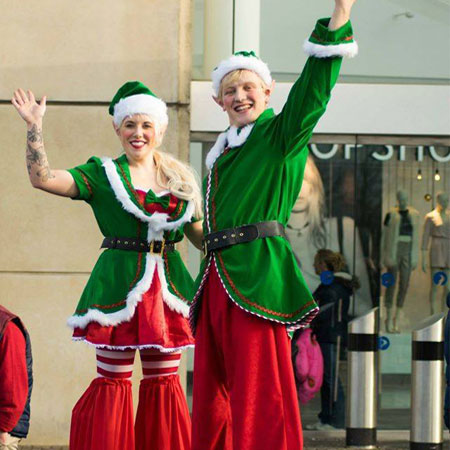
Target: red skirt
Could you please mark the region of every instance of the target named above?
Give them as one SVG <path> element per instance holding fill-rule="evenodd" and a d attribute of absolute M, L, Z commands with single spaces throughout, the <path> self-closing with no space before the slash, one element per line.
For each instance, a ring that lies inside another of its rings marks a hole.
<path fill-rule="evenodd" d="M 168 305 L 163 301 L 161 285 L 156 267 L 150 289 L 142 297 L 136 308 L 133 316 L 129 321 L 110 326 L 103 326 L 96 322 L 91 322 L 84 328 L 75 328 L 73 334 L 73 340 L 83 340 L 99 348 L 123 349 L 128 348 L 156 348 L 163 352 L 171 352 L 195 345 L 188 321 L 180 314 L 170 309 Z"/>

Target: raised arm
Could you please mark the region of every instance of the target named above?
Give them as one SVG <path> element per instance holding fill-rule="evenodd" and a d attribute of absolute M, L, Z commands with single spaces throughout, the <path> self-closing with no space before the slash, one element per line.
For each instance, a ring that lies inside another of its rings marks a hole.
<path fill-rule="evenodd" d="M 303 150 L 308 142 L 318 121 L 325 111 L 333 89 L 338 77 L 343 56 L 353 57 L 357 52 L 357 46 L 353 39 L 353 32 L 349 19 L 351 8 L 355 0 L 335 0 L 335 8 L 331 19 L 320 19 L 310 37 L 304 44 L 304 50 L 310 56 L 300 76 L 294 84 L 282 111 L 277 118 L 279 135 L 284 140 L 283 151 L 285 156 L 297 154 Z"/>
<path fill-rule="evenodd" d="M 56 195 L 75 198 L 78 194 L 78 189 L 71 174 L 65 170 L 51 170 L 44 147 L 42 125 L 46 107 L 46 97 L 44 96 L 38 104 L 35 99 L 34 94 L 30 91 L 26 91 L 19 89 L 15 91 L 11 102 L 27 125 L 26 163 L 30 181 L 34 187 Z"/>
<path fill-rule="evenodd" d="M 329 30 L 332 31 L 336 30 L 344 25 L 349 21 L 350 17 L 351 10 L 356 0 L 335 0 L 335 8 L 331 17 L 328 27 Z"/>

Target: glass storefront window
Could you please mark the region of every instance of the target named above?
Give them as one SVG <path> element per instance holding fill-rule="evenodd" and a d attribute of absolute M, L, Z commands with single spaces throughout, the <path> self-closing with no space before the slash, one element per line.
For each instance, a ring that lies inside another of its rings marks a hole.
<path fill-rule="evenodd" d="M 192 78 L 195 80 L 201 80 L 206 78 L 204 74 L 203 65 L 203 61 L 204 47 L 203 43 L 204 39 L 204 0 L 193 0 L 193 16 L 192 39 Z"/>
<path fill-rule="evenodd" d="M 349 82 L 424 83 L 448 84 L 450 69 L 447 56 L 450 52 L 450 41 L 448 37 L 448 19 L 450 12 L 450 5 L 447 1 L 433 0 L 426 2 L 419 0 L 380 0 L 376 2 L 362 2 L 357 4 L 352 11 L 355 35 L 360 47 L 360 53 L 357 58 L 347 61 L 342 69 L 341 80 Z M 295 0 L 285 0 L 280 8 L 280 3 L 272 0 L 259 0 L 259 17 L 233 17 L 224 13 L 223 20 L 229 21 L 228 29 L 231 37 L 237 21 L 242 20 L 248 21 L 259 20 L 260 39 L 259 54 L 269 65 L 276 81 L 294 81 L 307 59 L 302 50 L 302 43 L 309 35 L 317 19 L 330 16 L 333 4 L 329 2 L 311 2 Z M 208 79 L 210 68 L 203 71 L 205 42 L 208 37 L 204 37 L 205 6 L 210 0 L 194 0 L 193 17 L 193 76 L 195 80 Z M 229 55 L 217 54 L 217 61 Z M 233 51 L 244 50 L 233 46 Z"/>
<path fill-rule="evenodd" d="M 328 222 L 342 219 L 342 230 L 347 226 L 354 232 L 354 241 L 338 245 L 346 257 L 352 272 L 360 278 L 361 287 L 357 292 L 350 313 L 358 315 L 364 309 L 372 306 L 380 306 L 381 334 L 388 336 L 390 347 L 379 354 L 380 384 L 379 388 L 380 428 L 409 429 L 411 359 L 411 331 L 420 321 L 434 313 L 445 311 L 445 297 L 449 291 L 448 278 L 450 266 L 450 214 L 448 209 L 440 226 L 447 229 L 423 242 L 425 222 L 431 220 L 436 228 L 440 218 L 434 212 L 439 202 L 445 206 L 450 190 L 450 147 L 443 145 L 424 145 L 423 140 L 417 140 L 417 144 L 400 139 L 356 137 L 355 144 L 314 144 L 310 146 L 311 154 L 323 183 Z M 309 419 L 311 411 L 318 412 L 319 403 L 303 406 L 303 415 Z M 304 244 L 298 246 L 299 256 L 305 248 Z M 336 251 L 336 245 L 331 238 L 331 248 Z M 423 259 L 428 266 L 423 270 Z M 426 250 L 421 250 L 428 241 Z M 346 232 L 341 233 L 345 240 Z M 442 260 L 433 263 L 436 258 Z"/>
<path fill-rule="evenodd" d="M 448 19 L 450 12 L 450 4 L 438 1 L 424 2 L 420 1 L 380 0 L 376 2 L 363 2 L 356 4 L 352 11 L 352 19 L 355 35 L 360 48 L 359 56 L 344 63 L 341 73 L 341 80 L 353 82 L 408 82 L 447 83 L 450 76 L 448 57 L 441 56 L 450 54 L 450 42 L 448 38 Z M 307 58 L 302 53 L 301 44 L 308 36 L 316 20 L 321 17 L 329 17 L 332 11 L 332 2 L 310 2 L 294 0 L 285 0 L 281 9 L 278 3 L 270 0 L 261 0 L 261 25 L 260 54 L 269 65 L 279 81 L 293 81 Z M 429 40 L 442 43 L 444 53 L 431 49 L 428 44 Z M 427 39 L 423 40 L 425 34 Z"/>
<path fill-rule="evenodd" d="M 433 298 L 435 311 L 444 311 L 444 297 L 448 291 L 450 282 L 442 283 L 449 276 L 450 214 L 448 209 L 443 225 L 448 233 L 440 238 L 430 237 L 426 251 L 421 252 L 425 220 L 439 220 L 429 214 L 437 207 L 437 196 L 441 193 L 440 203 L 444 203 L 450 192 L 450 139 L 385 136 L 343 136 L 315 135 L 309 147 L 310 154 L 305 173 L 303 187 L 288 224 L 288 235 L 310 289 L 314 291 L 320 281 L 313 268 L 314 255 L 319 248 L 329 248 L 345 255 L 349 272 L 359 278 L 361 287 L 356 292 L 350 306 L 350 316 L 358 316 L 374 306 L 380 306 L 380 333 L 389 337 L 390 345 L 387 350 L 379 352 L 380 383 L 379 388 L 379 429 L 409 429 L 411 360 L 411 330 L 423 319 L 432 314 Z M 215 138 L 215 133 L 192 133 L 192 140 L 202 140 L 191 145 L 192 161 L 196 160 L 197 172 L 204 175 L 204 159 Z M 320 406 L 320 395 L 311 402 L 301 407 L 304 424 L 316 422 Z M 433 250 L 447 257 L 442 268 L 429 268 Z M 386 323 L 389 311 L 396 318 L 395 327 Z M 342 381 L 346 381 L 346 364 L 344 360 L 340 366 Z M 423 257 L 427 262 L 426 272 L 422 267 Z M 436 276 L 437 271 L 444 272 L 443 276 Z M 192 254 L 195 259 L 201 256 Z"/>

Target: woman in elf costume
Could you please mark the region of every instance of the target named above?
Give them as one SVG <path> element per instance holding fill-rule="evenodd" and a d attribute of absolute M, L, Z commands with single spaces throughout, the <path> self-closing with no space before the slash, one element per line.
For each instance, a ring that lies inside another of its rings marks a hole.
<path fill-rule="evenodd" d="M 183 230 L 191 234 L 200 226 L 200 193 L 193 173 L 186 165 L 156 148 L 160 145 L 168 123 L 167 106 L 140 82 L 132 81 L 122 86 L 114 97 L 109 108 L 115 130 L 125 153 L 116 159 L 91 157 L 87 163 L 69 170 L 50 170 L 43 143 L 42 122 L 46 107 L 46 97 L 37 103 L 32 92 L 15 91 L 12 103 L 28 125 L 26 159 L 31 185 L 50 193 L 86 201 L 92 208 L 101 231 L 105 237 L 102 247 L 106 249 L 99 257 L 74 313 L 68 320 L 75 340 L 82 340 L 96 347 L 97 377 L 73 408 L 70 441 L 70 450 L 125 450 L 144 449 L 190 449 L 190 419 L 186 402 L 177 373 L 181 351 L 194 343 L 186 318 L 188 314 L 187 299 L 192 296 L 193 283 L 174 245 L 183 238 Z M 133 413 L 130 381 L 136 349 L 140 351 L 143 370 L 135 428 L 133 432 Z"/>
<path fill-rule="evenodd" d="M 282 112 L 276 116 L 267 106 L 273 86 L 270 70 L 253 52 L 240 52 L 219 63 L 212 75 L 215 100 L 228 116 L 230 127 L 220 135 L 205 161 L 210 170 L 204 184 L 205 203 L 204 248 L 206 254 L 197 283 L 197 290 L 191 310 L 192 325 L 195 329 L 196 347 L 194 363 L 193 418 L 192 450 L 258 450 L 263 449 L 300 450 L 303 446 L 300 420 L 287 330 L 302 327 L 309 323 L 317 313 L 317 307 L 299 269 L 284 230 L 300 190 L 307 156 L 307 145 L 316 124 L 324 112 L 339 73 L 343 56 L 353 56 L 357 50 L 349 17 L 354 0 L 335 0 L 335 8 L 331 19 L 320 19 L 304 48 L 310 56 L 300 77 L 293 86 Z"/>

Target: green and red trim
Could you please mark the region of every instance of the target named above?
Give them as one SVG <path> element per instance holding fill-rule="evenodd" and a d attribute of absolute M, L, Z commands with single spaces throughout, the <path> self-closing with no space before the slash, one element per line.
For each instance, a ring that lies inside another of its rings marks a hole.
<path fill-rule="evenodd" d="M 328 26 L 330 20 L 328 17 L 317 21 L 315 28 L 310 37 L 309 40 L 305 41 L 303 48 L 308 55 L 319 58 L 336 57 L 354 57 L 358 52 L 358 45 L 354 39 L 352 27 L 350 21 L 349 21 L 337 30 L 329 30 Z"/>
<path fill-rule="evenodd" d="M 77 168 L 74 169 L 80 174 L 87 189 L 89 193 L 89 195 L 91 198 L 93 194 L 93 190 L 90 184 L 86 175 L 81 169 Z"/>
<path fill-rule="evenodd" d="M 228 285 L 230 286 L 232 290 L 248 307 L 253 308 L 262 313 L 272 316 L 276 318 L 288 320 L 293 318 L 301 314 L 305 310 L 316 304 L 313 300 L 303 305 L 298 309 L 290 313 L 284 313 L 266 308 L 251 300 L 246 297 L 241 293 L 233 282 L 230 276 L 225 267 L 220 251 L 217 251 L 215 255 L 216 259 L 219 263 L 218 268 L 220 275 L 224 275 Z"/>

